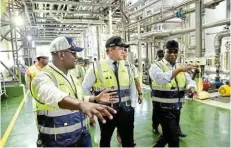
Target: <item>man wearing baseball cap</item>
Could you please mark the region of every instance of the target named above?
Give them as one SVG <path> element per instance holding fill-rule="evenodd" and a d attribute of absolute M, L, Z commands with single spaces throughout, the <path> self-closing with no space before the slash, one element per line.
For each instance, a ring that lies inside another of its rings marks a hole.
<path fill-rule="evenodd" d="M 179 46 L 178 42 L 174 40 L 168 40 L 165 45 L 165 55 L 163 59 L 152 64 L 149 70 L 149 74 L 152 80 L 152 92 L 151 94 L 156 114 L 160 122 L 162 128 L 163 134 L 159 138 L 154 147 L 164 147 L 167 143 L 169 147 L 179 147 L 179 137 L 178 133 L 180 117 L 180 113 L 184 96 L 186 90 L 196 95 L 196 83 L 191 78 L 187 72 L 198 67 L 193 65 L 181 66 L 177 66 L 176 61 L 178 56 Z"/>
<path fill-rule="evenodd" d="M 134 109 L 136 102 L 136 90 L 132 73 L 130 67 L 126 65 L 124 61 L 123 62 L 124 49 L 130 46 L 124 43 L 123 44 L 121 37 L 117 36 L 113 36 L 106 41 L 106 47 L 107 59 L 96 61 L 91 65 L 86 73 L 83 83 L 83 87 L 85 95 L 91 95 L 91 88 L 93 87 L 95 94 L 99 94 L 105 90 L 115 91 L 118 95 L 116 99 L 111 99 L 108 101 L 102 101 L 100 102 L 96 100 L 97 103 L 102 104 L 113 107 L 118 112 L 114 116 L 113 120 L 107 120 L 106 124 L 99 123 L 101 132 L 100 147 L 110 147 L 110 143 L 113 132 L 116 126 L 120 134 L 123 147 L 133 147 L 134 145 L 133 135 L 134 123 Z"/>
<path fill-rule="evenodd" d="M 87 101 L 92 101 L 94 99 L 100 101 L 108 100 L 110 95 L 113 95 L 113 93 L 107 93 L 103 92 L 96 96 L 91 96 L 87 98 L 89 99 L 85 101 L 81 85 L 78 79 L 71 74 L 69 70 L 74 68 L 76 64 L 76 52 L 81 52 L 84 48 L 77 47 L 72 38 L 66 37 L 58 37 L 52 41 L 50 45 L 50 50 L 52 57 L 52 63 L 46 67 L 38 74 L 35 77 L 32 81 L 31 90 L 34 97 L 37 102 L 37 119 L 39 132 L 43 147 L 90 147 L 92 146 L 90 134 L 86 127 L 85 123 L 86 115 L 93 121 L 94 114 L 98 117 L 102 123 L 106 123 L 106 118 L 113 119 L 112 113 L 116 113 L 115 110 L 107 106 L 98 104 L 90 103 Z"/>

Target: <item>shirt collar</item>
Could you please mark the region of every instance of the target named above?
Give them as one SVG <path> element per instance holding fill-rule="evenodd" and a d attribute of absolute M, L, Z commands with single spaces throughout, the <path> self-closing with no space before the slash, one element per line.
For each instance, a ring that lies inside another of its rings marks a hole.
<path fill-rule="evenodd" d="M 114 63 L 115 61 L 108 57 L 107 59 L 109 64 L 112 65 L 113 65 L 113 61 Z M 117 61 L 117 65 L 119 62 L 120 61 Z"/>
<path fill-rule="evenodd" d="M 48 65 L 50 66 L 60 73 L 61 74 L 66 77 L 70 76 L 69 75 L 69 70 L 67 74 L 67 75 L 64 73 L 57 67 L 52 63 Z"/>
<path fill-rule="evenodd" d="M 164 64 L 165 64 L 169 67 L 174 68 L 175 66 L 176 65 L 172 66 L 164 57 L 162 60 Z"/>

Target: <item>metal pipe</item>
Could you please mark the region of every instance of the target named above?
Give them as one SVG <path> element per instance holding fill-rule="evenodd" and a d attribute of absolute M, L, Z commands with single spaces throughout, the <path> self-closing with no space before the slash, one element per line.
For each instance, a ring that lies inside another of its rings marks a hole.
<path fill-rule="evenodd" d="M 113 36 L 112 35 L 112 11 L 110 6 L 109 9 L 109 19 L 108 23 L 109 33 L 109 37 Z"/>
<path fill-rule="evenodd" d="M 202 2 L 203 1 L 200 0 L 196 1 L 195 6 L 195 27 L 196 43 L 196 55 L 198 58 L 202 57 Z"/>
<path fill-rule="evenodd" d="M 138 70 L 141 76 L 142 72 L 142 52 L 141 43 L 139 40 L 138 45 Z M 138 32 L 138 40 L 140 37 L 140 23 L 137 24 Z"/>
<path fill-rule="evenodd" d="M 226 0 L 226 18 L 230 18 L 230 0 Z"/>
<path fill-rule="evenodd" d="M 97 31 L 97 41 L 98 53 L 97 51 L 98 55 L 97 53 L 98 57 L 98 60 L 100 60 L 100 53 L 101 49 L 100 51 L 101 47 L 101 37 L 100 33 L 101 35 L 100 31 L 100 29 L 101 31 L 100 26 L 98 26 L 96 27 Z"/>
<path fill-rule="evenodd" d="M 133 14 L 143 10 L 146 8 L 151 6 L 156 3 L 160 1 L 161 0 L 158 0 L 151 2 L 147 4 L 139 9 L 128 14 L 129 16 L 133 15 Z"/>
<path fill-rule="evenodd" d="M 221 46 L 222 40 L 225 36 L 226 37 L 230 36 L 230 30 L 226 31 L 222 31 L 217 34 L 214 39 L 215 55 L 216 53 L 215 57 L 216 73 L 216 78 L 219 79 L 220 77 L 219 78 L 220 70 L 220 58 Z"/>
<path fill-rule="evenodd" d="M 152 25 L 163 22 L 169 19 L 175 18 L 176 16 L 177 15 L 173 14 L 172 15 L 164 17 L 164 18 L 157 20 L 148 24 L 142 25 L 140 26 L 143 27 L 144 27 Z M 197 0 L 188 0 L 176 5 L 177 6 L 173 6 L 172 9 L 175 10 L 180 7 L 186 5 L 190 4 L 196 1 Z M 225 0 L 214 0 L 209 2 L 208 2 L 204 4 L 203 3 L 203 7 L 205 7 L 206 8 L 211 6 L 215 4 L 216 3 L 218 3 Z M 155 14 L 142 19 L 135 22 L 131 23 L 126 27 L 128 27 L 132 25 L 137 23 L 138 22 L 144 21 L 144 20 L 161 14 L 161 12 L 157 12 L 159 13 L 155 13 Z M 186 14 L 191 13 L 195 11 L 195 8 L 190 8 L 192 9 L 189 9 L 182 14 Z M 169 12 L 169 10 L 167 11 L 163 11 L 165 12 Z"/>
<path fill-rule="evenodd" d="M 141 35 L 141 39 L 147 38 L 148 37 L 155 36 L 156 38 L 159 37 L 164 37 L 171 36 L 179 34 L 192 32 L 195 31 L 195 28 L 186 28 L 184 29 L 180 29 L 170 30 L 158 31 L 152 32 L 142 33 Z M 230 22 L 230 19 L 225 19 L 223 20 L 211 23 L 205 24 L 201 27 L 204 29 L 210 28 L 218 26 L 226 25 L 228 24 L 229 26 Z"/>
<path fill-rule="evenodd" d="M 197 0 L 187 0 L 189 1 L 184 1 L 173 6 L 172 5 L 172 10 L 175 10 L 180 7 L 186 5 L 190 4 L 196 1 Z M 135 22 L 129 24 L 127 27 L 137 23 L 145 20 L 146 19 L 153 17 L 157 15 L 160 15 L 161 13 L 161 11 L 159 11 L 159 12 L 152 15 L 144 18 Z M 169 12 L 169 10 L 165 11 L 163 13 Z"/>

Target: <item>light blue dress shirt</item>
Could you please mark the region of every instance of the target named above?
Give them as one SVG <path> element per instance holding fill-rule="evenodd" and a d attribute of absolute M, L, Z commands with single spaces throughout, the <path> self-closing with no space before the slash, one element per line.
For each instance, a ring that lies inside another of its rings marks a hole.
<path fill-rule="evenodd" d="M 91 92 L 90 92 L 92 87 L 96 80 L 95 74 L 94 73 L 93 64 L 92 64 L 87 71 L 83 81 L 82 86 L 84 91 L 85 99 L 88 99 L 89 100 L 90 95 L 91 97 Z M 130 92 L 131 106 L 134 107 L 135 107 L 137 99 L 137 94 L 135 85 L 134 80 L 135 79 L 131 79 L 132 81 L 130 88 Z M 113 70 L 114 72 L 115 68 L 113 63 L 114 61 L 112 59 L 108 58 L 108 63 Z M 119 66 L 118 64 L 117 66 Z"/>
<path fill-rule="evenodd" d="M 162 61 L 163 62 L 168 66 L 171 70 L 167 72 L 163 72 L 161 68 L 154 63 L 155 64 L 152 64 L 149 70 L 149 74 L 151 78 L 151 79 L 160 84 L 166 84 L 171 82 L 172 72 L 176 67 L 171 65 L 170 63 L 163 58 Z M 197 89 L 197 87 L 195 81 L 191 79 L 190 75 L 186 72 L 185 71 L 186 83 L 186 89 L 192 88 L 193 87 L 196 91 Z"/>

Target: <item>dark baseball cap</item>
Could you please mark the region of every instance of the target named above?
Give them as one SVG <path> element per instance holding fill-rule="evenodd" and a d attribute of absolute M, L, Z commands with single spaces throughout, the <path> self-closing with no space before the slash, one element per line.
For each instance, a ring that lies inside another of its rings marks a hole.
<path fill-rule="evenodd" d="M 110 38 L 106 41 L 106 45 L 105 46 L 106 48 L 113 47 L 117 46 L 127 48 L 129 47 L 129 45 L 122 42 L 122 38 L 118 36 L 114 36 Z"/>
<path fill-rule="evenodd" d="M 178 50 L 179 49 L 179 45 L 177 41 L 173 40 L 169 40 L 169 42 L 168 40 L 165 46 L 168 50 Z"/>

